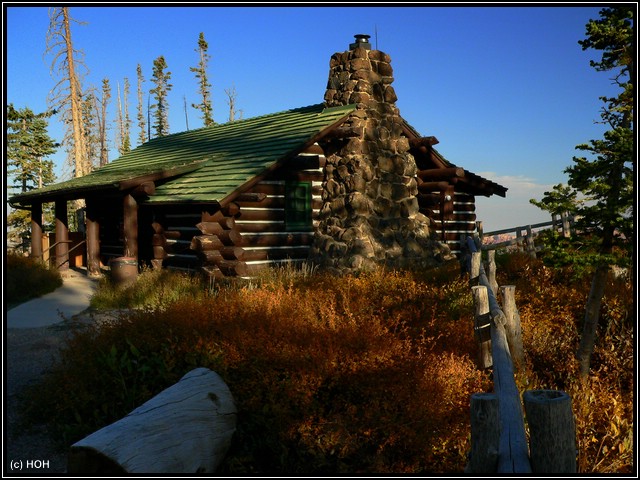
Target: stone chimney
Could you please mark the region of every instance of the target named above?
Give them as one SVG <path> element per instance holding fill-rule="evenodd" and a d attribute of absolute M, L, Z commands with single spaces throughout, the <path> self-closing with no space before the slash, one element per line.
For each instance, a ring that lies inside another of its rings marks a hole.
<path fill-rule="evenodd" d="M 369 35 L 356 35 L 356 41 L 350 45 L 350 50 L 331 56 L 328 84 L 324 99 L 327 107 L 356 104 L 356 109 L 334 135 L 321 143 L 327 159 L 323 187 L 323 203 L 311 253 L 311 259 L 322 267 L 341 273 L 354 270 L 366 270 L 382 265 L 394 268 L 435 266 L 450 256 L 450 250 L 433 236 L 429 218 L 419 212 L 415 159 L 409 152 L 409 140 L 403 134 L 402 121 L 395 103 L 397 98 L 392 86 L 393 76 L 390 56 L 378 50 L 372 50 L 368 41 Z"/>

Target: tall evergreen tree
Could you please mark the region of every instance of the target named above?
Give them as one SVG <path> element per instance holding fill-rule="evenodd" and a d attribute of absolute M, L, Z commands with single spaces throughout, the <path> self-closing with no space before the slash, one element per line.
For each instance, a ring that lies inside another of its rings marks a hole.
<path fill-rule="evenodd" d="M 144 144 L 147 140 L 147 118 L 145 114 L 145 109 L 143 103 L 143 89 L 144 79 L 141 66 L 139 63 L 137 66 L 137 117 L 139 130 L 138 141 L 138 145 Z"/>
<path fill-rule="evenodd" d="M 530 203 L 543 210 L 547 211 L 553 215 L 560 215 L 566 212 L 574 215 L 578 207 L 579 203 L 577 200 L 577 192 L 569 186 L 562 184 L 556 184 L 552 190 L 544 192 L 544 197 L 539 201 L 534 199 L 530 199 Z"/>
<path fill-rule="evenodd" d="M 202 119 L 206 127 L 214 124 L 213 115 L 213 109 L 211 97 L 211 85 L 208 80 L 207 72 L 208 62 L 211 58 L 208 52 L 208 44 L 204 37 L 204 33 L 200 32 L 198 42 L 198 47 L 195 51 L 199 54 L 199 64 L 195 67 L 190 67 L 190 71 L 195 73 L 199 88 L 198 92 L 202 99 L 201 103 L 197 104 L 192 104 L 192 107 L 202 112 Z"/>
<path fill-rule="evenodd" d="M 59 146 L 47 133 L 48 119 L 54 112 L 48 112 L 36 114 L 28 108 L 17 109 L 10 103 L 7 107 L 6 128 L 6 144 L 7 176 L 12 177 L 13 185 L 7 184 L 8 189 L 22 193 L 45 186 L 55 181 L 54 162 L 46 158 L 53 154 Z M 7 234 L 12 237 L 28 238 L 30 231 L 30 213 L 25 210 L 14 210 L 7 217 L 7 224 L 13 230 Z M 43 223 L 52 216 L 51 209 L 46 206 L 43 210 Z"/>
<path fill-rule="evenodd" d="M 123 154 L 131 150 L 131 140 L 130 135 L 131 121 L 129 113 L 129 99 L 130 87 L 129 80 L 126 76 L 123 81 L 123 130 L 123 137 L 121 146 Z"/>
<path fill-rule="evenodd" d="M 81 23 L 71 18 L 68 7 L 55 7 L 49 9 L 50 25 L 47 33 L 45 54 L 53 55 L 51 73 L 55 72 L 61 77 L 52 90 L 49 100 L 50 108 L 61 112 L 64 124 L 70 129 L 66 133 L 63 142 L 68 148 L 69 158 L 74 170 L 74 176 L 79 177 L 85 175 L 91 171 L 91 166 L 86 154 L 82 98 L 81 74 L 78 67 L 86 67 L 81 59 L 82 53 L 74 48 L 71 35 L 71 22 Z"/>
<path fill-rule="evenodd" d="M 153 127 L 155 131 L 156 137 L 161 137 L 169 134 L 169 130 L 168 111 L 169 107 L 168 100 L 168 93 L 173 86 L 169 82 L 171 76 L 171 72 L 167 71 L 167 64 L 164 56 L 160 56 L 153 61 L 153 72 L 152 81 L 155 87 L 149 91 L 155 97 L 155 102 L 152 106 L 154 120 Z"/>
<path fill-rule="evenodd" d="M 99 130 L 99 108 L 97 99 L 93 90 L 85 94 L 82 104 L 82 110 L 85 152 L 88 163 L 91 165 L 90 170 L 99 165 L 101 152 L 101 140 Z"/>
<path fill-rule="evenodd" d="M 582 217 L 580 225 L 592 231 L 599 240 L 599 257 L 587 302 L 580 344 L 577 354 L 581 378 L 586 379 L 589 373 L 591 358 L 595 342 L 601 304 L 610 265 L 615 261 L 612 255 L 616 246 L 632 251 L 634 244 L 634 188 L 633 181 L 634 159 L 634 120 L 635 40 L 633 7 L 627 5 L 601 9 L 599 19 L 589 21 L 586 27 L 587 38 L 579 42 L 583 49 L 595 49 L 603 52 L 600 61 L 591 61 L 591 66 L 598 71 L 614 73 L 613 80 L 622 90 L 616 98 L 600 97 L 604 104 L 601 114 L 602 122 L 609 127 L 603 139 L 592 140 L 575 148 L 589 153 L 592 157 L 573 157 L 574 164 L 565 170 L 569 177 L 569 185 L 589 198 L 591 202 L 581 205 L 577 213 Z"/>
<path fill-rule="evenodd" d="M 14 105 L 10 103 L 7 107 L 7 141 L 6 148 L 8 175 L 13 177 L 14 185 L 8 188 L 16 189 L 21 193 L 47 185 L 55 180 L 53 161 L 45 158 L 55 153 L 59 145 L 50 138 L 47 131 L 49 118 L 53 112 L 34 114 L 29 108 L 15 109 Z"/>

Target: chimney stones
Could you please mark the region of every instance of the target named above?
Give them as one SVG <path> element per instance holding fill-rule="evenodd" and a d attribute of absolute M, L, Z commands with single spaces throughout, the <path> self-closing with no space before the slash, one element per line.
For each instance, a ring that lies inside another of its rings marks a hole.
<path fill-rule="evenodd" d="M 393 76 L 390 56 L 380 51 L 371 49 L 367 35 L 356 35 L 356 42 L 350 45 L 349 51 L 334 54 L 331 58 L 329 76 L 324 100 L 327 107 L 355 104 L 357 108 L 340 128 L 339 133 L 321 142 L 327 160 L 323 185 L 323 203 L 311 253 L 311 260 L 323 267 L 342 273 L 354 270 L 368 270 L 380 265 L 396 268 L 415 266 L 427 267 L 436 265 L 450 256 L 449 248 L 434 239 L 429 218 L 419 212 L 415 160 L 409 152 L 409 140 L 403 133 L 402 119 L 395 104 L 397 97 L 392 86 Z"/>

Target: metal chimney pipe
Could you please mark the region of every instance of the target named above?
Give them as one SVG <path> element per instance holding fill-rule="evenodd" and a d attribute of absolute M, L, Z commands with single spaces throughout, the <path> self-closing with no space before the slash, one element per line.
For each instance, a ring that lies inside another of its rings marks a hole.
<path fill-rule="evenodd" d="M 354 35 L 355 39 L 355 43 L 350 44 L 350 50 L 354 50 L 356 48 L 363 48 L 369 50 L 371 49 L 371 45 L 368 40 L 370 37 L 370 35 L 364 34 L 358 34 Z"/>

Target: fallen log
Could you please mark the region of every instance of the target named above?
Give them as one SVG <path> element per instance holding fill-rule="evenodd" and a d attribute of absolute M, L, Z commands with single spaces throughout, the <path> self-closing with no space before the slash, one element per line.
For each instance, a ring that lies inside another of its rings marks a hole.
<path fill-rule="evenodd" d="M 237 412 L 231 392 L 218 374 L 206 368 L 196 368 L 182 377 L 180 381 L 151 399 L 120 420 L 97 431 L 72 445 L 68 455 L 68 472 L 73 474 L 174 473 L 211 473 L 215 471 L 225 456 L 236 428 Z"/>

